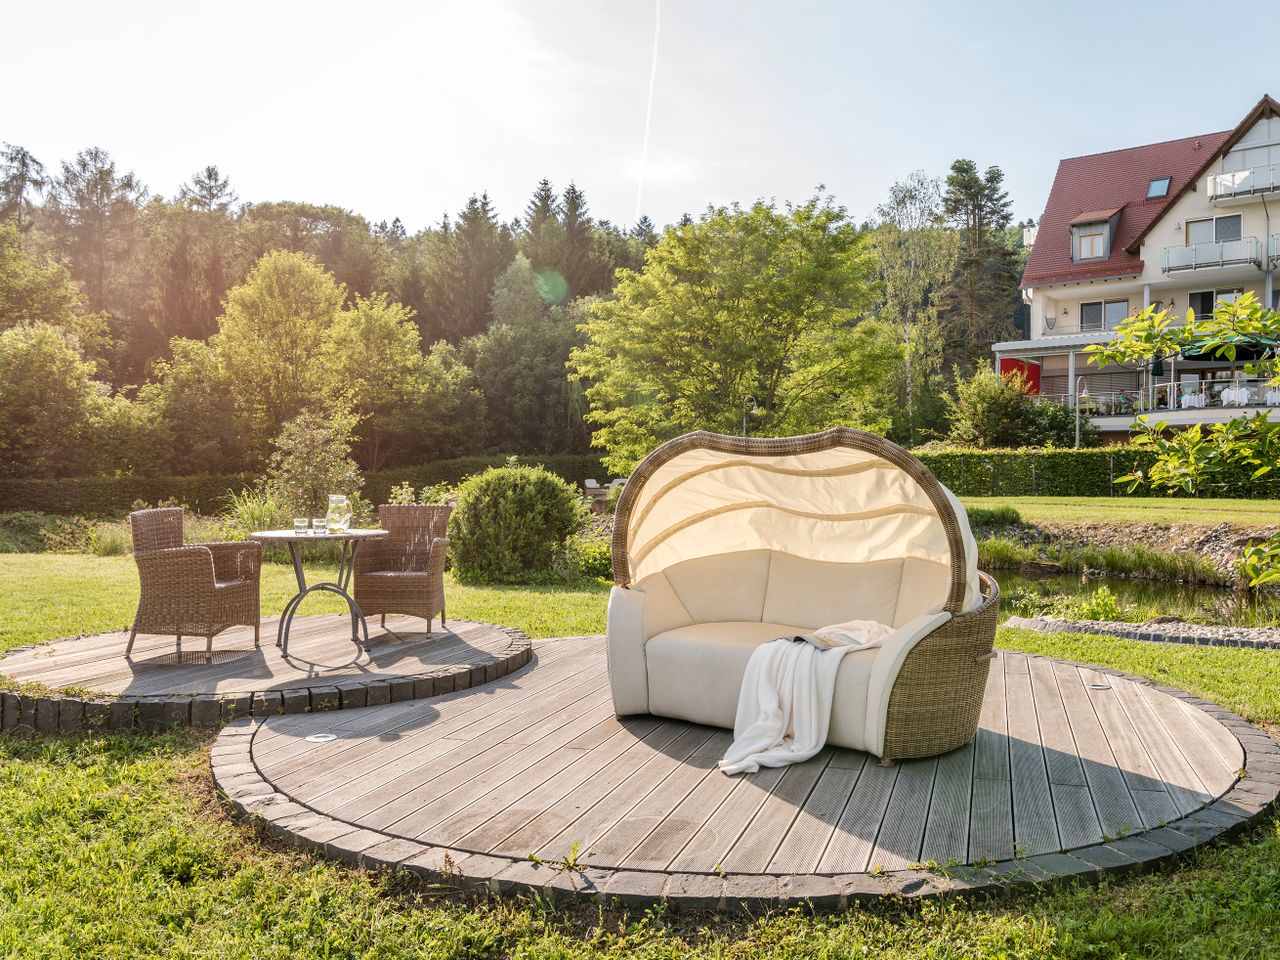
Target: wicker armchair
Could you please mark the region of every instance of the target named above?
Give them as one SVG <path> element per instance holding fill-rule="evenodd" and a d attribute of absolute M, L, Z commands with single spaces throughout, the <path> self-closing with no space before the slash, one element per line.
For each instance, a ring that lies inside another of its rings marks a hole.
<path fill-rule="evenodd" d="M 390 532 L 388 537 L 362 544 L 356 556 L 354 576 L 356 601 L 366 615 L 380 614 L 383 628 L 387 613 L 417 616 L 427 620 L 429 637 L 431 620 L 439 614 L 442 629 L 445 625 L 445 603 L 443 577 L 448 545 L 445 535 L 452 507 L 447 505 L 380 505 L 379 518 L 382 527 Z"/>
<path fill-rule="evenodd" d="M 233 625 L 253 626 L 256 647 L 259 640 L 260 611 L 259 592 L 261 545 L 248 542 L 183 545 L 183 510 L 179 508 L 137 510 L 129 515 L 135 559 L 139 571 L 141 595 L 125 654 L 130 656 L 137 633 L 175 635 L 179 655 L 183 635 L 203 636 L 206 640 L 205 662 L 212 661 L 212 637 Z"/>

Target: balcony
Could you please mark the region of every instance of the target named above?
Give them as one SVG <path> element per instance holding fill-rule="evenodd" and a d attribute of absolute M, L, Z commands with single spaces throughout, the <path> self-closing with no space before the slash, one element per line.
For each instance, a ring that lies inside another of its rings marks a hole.
<path fill-rule="evenodd" d="M 1248 168 L 1241 170 L 1211 175 L 1208 180 L 1208 196 L 1211 202 L 1218 203 L 1250 198 L 1267 193 L 1280 191 L 1280 163 Z"/>
<path fill-rule="evenodd" d="M 1163 250 L 1161 265 L 1164 274 L 1241 265 L 1262 266 L 1262 245 L 1256 237 L 1244 237 L 1236 240 L 1194 243 L 1186 245 L 1167 247 Z"/>
<path fill-rule="evenodd" d="M 1280 266 L 1280 234 L 1276 234 L 1271 237 L 1269 241 L 1269 251 L 1271 262 L 1275 265 Z"/>

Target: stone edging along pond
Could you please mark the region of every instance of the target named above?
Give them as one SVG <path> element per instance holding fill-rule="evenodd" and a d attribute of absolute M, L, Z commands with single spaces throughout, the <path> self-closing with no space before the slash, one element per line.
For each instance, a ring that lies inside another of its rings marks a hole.
<path fill-rule="evenodd" d="M 1097 634 L 1129 639 L 1189 645 L 1262 649 L 1280 649 L 1280 627 L 1247 628 L 1243 627 L 1202 625 L 1183 622 L 1138 624 L 1116 621 L 1070 620 L 1048 617 L 1024 617 L 1011 615 L 1001 624 L 1007 627 L 1031 630 L 1042 633 L 1072 633 Z"/>

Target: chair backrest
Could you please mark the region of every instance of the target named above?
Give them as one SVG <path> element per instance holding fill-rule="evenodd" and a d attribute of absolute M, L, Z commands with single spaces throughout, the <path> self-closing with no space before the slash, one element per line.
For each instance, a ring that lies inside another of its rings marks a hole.
<path fill-rule="evenodd" d="M 134 553 L 144 553 L 152 551 L 177 548 L 183 546 L 183 508 L 156 508 L 134 511 L 129 515 L 129 519 Z"/>
<path fill-rule="evenodd" d="M 379 507 L 379 519 L 382 527 L 390 533 L 380 548 L 382 556 L 398 568 L 407 571 L 426 571 L 433 540 L 445 537 L 452 509 L 452 505 L 400 505 L 384 504 Z"/>

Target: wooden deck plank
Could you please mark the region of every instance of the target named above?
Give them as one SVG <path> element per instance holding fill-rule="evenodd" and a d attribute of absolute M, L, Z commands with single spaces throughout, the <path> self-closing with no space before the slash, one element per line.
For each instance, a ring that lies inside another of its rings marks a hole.
<path fill-rule="evenodd" d="M 1131 795 L 1124 775 L 1118 767 L 1116 759 L 1086 691 L 1080 669 L 1070 665 L 1057 663 L 1054 668 L 1063 700 L 1102 831 L 1107 836 L 1118 836 L 1131 832 L 1141 826 L 1141 817 Z"/>
<path fill-rule="evenodd" d="M 763 872 L 774 857 L 831 758 L 833 751 L 828 749 L 806 761 L 786 767 L 781 780 L 758 810 L 750 823 L 721 860 L 723 868 L 731 872 Z"/>
<path fill-rule="evenodd" d="M 902 764 L 886 767 L 868 761 L 837 823 L 831 839 L 818 865 L 819 872 L 858 872 L 866 870 L 895 782 L 902 768 Z"/>
<path fill-rule="evenodd" d="M 1171 737 L 1137 685 L 1130 683 L 1115 684 L 1118 701 L 1125 710 L 1153 760 L 1178 812 L 1184 815 L 1196 810 L 1211 797 L 1202 779 Z"/>
<path fill-rule="evenodd" d="M 509 741 L 509 730 L 495 720 L 484 735 L 463 741 L 444 738 L 437 742 L 447 746 L 446 752 L 423 758 L 418 752 L 379 767 L 359 779 L 336 787 L 326 784 L 315 790 L 303 790 L 299 794 L 307 805 L 342 819 L 349 819 L 349 814 L 359 811 L 362 825 L 382 830 L 441 798 L 458 785 L 489 774 L 493 768 L 506 769 L 508 757 L 517 765 L 531 755 L 527 745 Z M 574 698 L 582 704 L 585 713 L 569 726 L 574 732 L 565 742 L 603 718 L 591 709 L 607 703 L 607 689 L 565 691 L 564 700 Z M 540 713 L 554 713 L 562 705 L 557 699 L 542 707 Z"/>
<path fill-rule="evenodd" d="M 1008 859 L 1015 854 L 1013 829 L 1012 784 L 1007 780 L 996 780 L 975 777 L 973 781 L 973 793 L 970 812 L 968 862 L 981 862 Z"/>
<path fill-rule="evenodd" d="M 673 748 L 675 741 L 688 729 L 683 724 L 669 721 L 661 724 L 648 735 L 636 740 L 618 756 L 605 752 L 591 751 L 572 768 L 574 775 L 554 778 L 457 841 L 464 848 L 481 852 L 517 855 L 534 851 L 621 784 L 626 782 L 656 755 Z"/>
<path fill-rule="evenodd" d="M 908 865 L 920 862 L 920 855 L 937 769 L 937 759 L 927 759 L 904 762 L 897 778 L 869 859 L 872 868 L 880 867 L 885 870 L 905 869 Z"/>
<path fill-rule="evenodd" d="M 653 793 L 660 789 L 669 776 L 675 775 L 683 781 L 683 774 L 678 773 L 690 760 L 695 751 L 717 732 L 709 728 L 690 726 L 672 743 L 670 750 L 653 755 L 646 764 L 629 779 L 643 786 L 639 791 L 622 789 L 626 782 L 606 796 L 541 846 L 537 852 L 545 860 L 559 860 L 570 856 L 575 846 L 582 854 L 592 850 L 596 841 Z M 665 802 L 665 794 L 660 802 Z"/>
<path fill-rule="evenodd" d="M 512 807 L 519 807 L 541 793 L 559 791 L 559 796 L 590 775 L 588 771 L 617 758 L 635 743 L 635 738 L 644 738 L 661 725 L 656 718 L 636 718 L 635 722 L 624 725 L 610 716 L 592 730 L 608 730 L 610 735 L 592 739 L 590 746 L 574 747 L 582 738 L 575 738 L 566 748 L 544 757 L 518 777 L 510 778 L 475 797 L 462 809 L 446 817 L 418 836 L 426 842 L 449 845 L 481 828 Z"/>
<path fill-rule="evenodd" d="M 1146 687 L 1141 687 L 1141 691 L 1170 737 L 1204 783 L 1206 791 L 1213 796 L 1220 795 L 1234 780 L 1240 764 L 1230 765 L 1223 757 L 1221 752 L 1201 734 L 1200 729 L 1189 714 L 1192 709 L 1175 700 Z"/>
<path fill-rule="evenodd" d="M 997 657 L 990 670 L 981 712 L 975 744 L 976 748 L 974 778 L 1008 780 L 1010 775 L 1009 765 L 1004 668 L 1006 660 L 1003 653 Z"/>
<path fill-rule="evenodd" d="M 1051 661 L 1040 657 L 1027 658 L 1036 708 L 1041 742 L 1044 749 L 1049 783 L 1054 784 L 1088 785 L 1076 746 Z"/>
<path fill-rule="evenodd" d="M 710 872 L 716 870 L 756 813 L 782 778 L 784 772 L 783 768 L 767 768 L 754 773 L 737 777 L 733 788 L 718 808 L 708 812 L 704 823 L 667 868 L 676 871 Z"/>
<path fill-rule="evenodd" d="M 1061 849 L 1050 788 L 1045 750 L 1041 742 L 1038 709 L 1027 659 L 1024 655 L 1006 653 L 1006 704 L 1010 743 L 1011 790 L 1015 842 L 1021 854 L 1030 856 Z"/>
<path fill-rule="evenodd" d="M 319 758 L 351 758 L 354 750 L 362 755 L 358 763 L 371 770 L 381 754 L 403 752 L 409 745 L 426 743 L 445 737 L 459 727 L 507 714 L 508 708 L 523 709 L 524 703 L 547 699 L 543 687 L 512 684 L 506 689 L 513 697 L 478 700 L 459 692 L 440 700 L 394 704 L 363 711 L 335 711 L 314 726 L 291 724 L 287 742 L 275 742 L 261 764 L 264 773 L 269 766 L 274 777 L 300 786 L 313 778 L 314 764 Z M 562 689 L 576 689 L 597 683 L 592 662 L 588 661 L 558 675 Z M 314 744 L 305 739 L 310 729 L 336 733 L 340 738 L 338 743 Z M 285 727 L 282 718 L 272 718 L 267 726 Z"/>
<path fill-rule="evenodd" d="M 968 843 L 974 760 L 974 747 L 972 743 L 940 757 L 920 855 L 921 861 L 941 864 L 966 862 Z"/>
<path fill-rule="evenodd" d="M 655 846 L 663 847 L 665 842 L 662 836 L 654 837 L 655 831 L 670 830 L 692 833 L 704 820 L 706 811 L 688 800 L 703 782 L 728 779 L 717 767 L 717 760 L 733 741 L 732 732 L 717 731 L 685 761 L 676 766 L 649 794 L 628 810 L 625 816 L 591 842 L 587 848 L 593 864 L 604 866 L 618 866 L 647 841 L 653 839 Z"/>
<path fill-rule="evenodd" d="M 807 873 L 815 870 L 835 831 L 836 825 L 866 763 L 874 761 L 861 754 L 861 762 L 853 766 L 837 765 L 829 762 L 786 835 L 769 865 L 768 871 L 778 873 Z"/>

